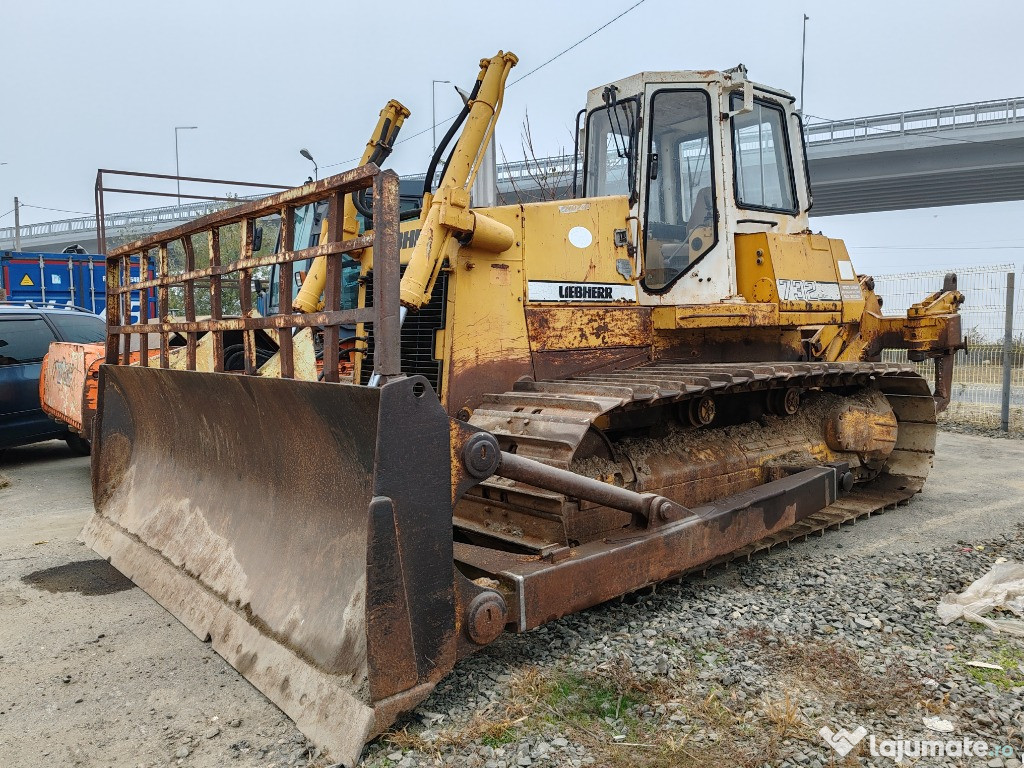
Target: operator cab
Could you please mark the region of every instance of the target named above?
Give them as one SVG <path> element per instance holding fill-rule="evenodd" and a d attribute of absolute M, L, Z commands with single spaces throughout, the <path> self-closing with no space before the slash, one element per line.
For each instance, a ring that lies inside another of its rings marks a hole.
<path fill-rule="evenodd" d="M 588 92 L 583 185 L 585 197 L 621 195 L 629 197 L 633 242 L 637 247 L 641 303 L 652 305 L 704 304 L 737 299 L 735 243 L 726 233 L 770 232 L 785 235 L 806 230 L 811 201 L 800 117 L 790 95 L 749 81 L 742 65 L 730 70 L 642 73 Z"/>

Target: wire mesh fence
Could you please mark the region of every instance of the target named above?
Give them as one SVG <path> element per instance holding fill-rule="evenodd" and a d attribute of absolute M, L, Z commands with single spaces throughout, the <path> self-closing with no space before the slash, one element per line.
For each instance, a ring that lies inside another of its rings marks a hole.
<path fill-rule="evenodd" d="M 1007 316 L 1007 284 L 1014 281 L 1010 353 L 1009 430 L 1024 431 L 1024 282 L 1019 274 L 1012 280 L 1016 267 L 1010 264 L 957 268 L 959 290 L 966 298 L 960 310 L 963 334 L 969 349 L 957 353 L 955 359 L 951 404 L 940 419 L 989 428 L 999 428 L 1004 395 L 1004 341 Z M 884 299 L 883 310 L 886 314 L 905 314 L 909 307 L 942 287 L 945 269 L 875 276 L 875 291 Z M 921 374 L 934 384 L 934 366 L 931 360 L 915 364 Z M 906 350 L 888 350 L 882 355 L 885 361 L 907 362 Z"/>

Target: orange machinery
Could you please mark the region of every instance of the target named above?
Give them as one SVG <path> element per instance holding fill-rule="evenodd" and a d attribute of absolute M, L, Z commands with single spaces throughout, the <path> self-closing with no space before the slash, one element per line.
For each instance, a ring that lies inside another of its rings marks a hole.
<path fill-rule="evenodd" d="M 43 410 L 50 416 L 87 440 L 91 438 L 93 421 L 97 406 L 99 367 L 104 358 L 104 344 L 52 342 L 44 359 L 39 384 L 39 394 Z"/>

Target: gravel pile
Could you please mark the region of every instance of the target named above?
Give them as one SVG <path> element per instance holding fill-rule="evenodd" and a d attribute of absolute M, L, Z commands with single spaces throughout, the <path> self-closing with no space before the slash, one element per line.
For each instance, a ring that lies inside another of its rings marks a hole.
<path fill-rule="evenodd" d="M 998 557 L 1024 561 L 1024 527 L 995 541 L 963 543 L 927 553 L 856 556 L 843 551 L 844 529 L 826 534 L 824 554 L 793 548 L 659 588 L 653 593 L 605 605 L 518 636 L 508 636 L 462 664 L 407 721 L 366 749 L 364 766 L 456 765 L 496 768 L 524 766 L 617 766 L 736 765 L 759 766 L 893 765 L 891 758 L 870 756 L 867 737 L 843 759 L 826 744 L 818 730 L 863 727 L 878 739 L 970 738 L 1013 747 L 1015 758 L 1003 752 L 961 763 L 954 759 L 925 758 L 916 763 L 1019 768 L 1024 724 L 1024 643 L 963 622 L 942 626 L 934 608 L 945 593 L 959 591 L 986 572 Z M 949 736 L 926 729 L 923 718 L 937 716 L 954 724 Z M 1000 670 L 973 666 L 968 661 L 996 665 Z"/>
<path fill-rule="evenodd" d="M 1007 432 L 1003 432 L 999 427 L 978 424 L 963 420 L 953 420 L 947 417 L 941 417 L 938 423 L 939 430 L 947 432 L 995 438 L 1007 439 L 1024 440 L 1024 431 L 1016 421 L 1011 422 L 1011 429 Z"/>

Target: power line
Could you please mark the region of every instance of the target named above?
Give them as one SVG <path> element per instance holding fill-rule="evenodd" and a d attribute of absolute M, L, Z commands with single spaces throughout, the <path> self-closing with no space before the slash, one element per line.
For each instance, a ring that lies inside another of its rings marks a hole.
<path fill-rule="evenodd" d="M 38 209 L 56 212 L 73 213 L 83 215 L 94 215 L 94 212 L 86 212 L 63 209 L 52 208 L 48 207 L 33 205 L 25 203 L 20 203 L 21 207 Z"/>
<path fill-rule="evenodd" d="M 510 88 L 548 65 L 588 40 L 647 1 L 648 0 L 638 0 L 638 1 L 573 44 L 516 79 L 507 84 L 506 89 Z M 432 125 L 416 133 L 406 136 L 395 143 L 395 147 L 429 132 L 436 126 Z M 358 156 L 347 160 L 323 165 L 324 168 L 347 164 L 359 160 Z M 453 115 L 435 124 L 438 127 L 443 126 L 455 119 L 458 115 Z"/>
<path fill-rule="evenodd" d="M 1 219 L 13 213 L 14 213 L 15 209 L 11 209 L 11 210 L 1 215 L 0 214 L 0 219 Z"/>
<path fill-rule="evenodd" d="M 647 0 L 640 0 L 575 43 L 510 83 L 507 87 L 511 87 L 533 74 L 575 48 L 632 11 L 636 8 L 643 4 Z"/>

